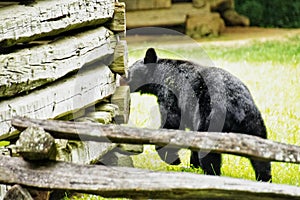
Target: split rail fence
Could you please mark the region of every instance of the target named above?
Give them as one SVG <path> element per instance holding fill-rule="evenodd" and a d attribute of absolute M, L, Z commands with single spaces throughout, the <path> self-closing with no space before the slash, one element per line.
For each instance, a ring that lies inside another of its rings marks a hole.
<path fill-rule="evenodd" d="M 54 161 L 48 153 L 52 151 L 48 142 L 49 138 L 87 141 L 135 144 L 146 144 L 167 145 L 194 150 L 210 151 L 217 153 L 225 153 L 277 162 L 300 163 L 300 147 L 259 138 L 254 136 L 232 133 L 199 132 L 161 129 L 157 130 L 135 128 L 113 124 L 107 125 L 93 123 L 32 119 L 19 117 L 12 120 L 12 125 L 17 129 L 22 132 L 17 143 L 17 151 L 25 159 L 13 157 L 0 156 L 0 182 L 11 185 L 18 184 L 25 188 L 33 188 L 45 190 L 66 190 L 100 195 L 106 197 L 115 197 L 163 199 L 261 199 L 300 199 L 300 188 L 295 186 L 258 182 L 226 177 L 219 177 L 180 172 L 160 172 L 124 167 L 114 167 L 98 165 L 82 165 L 73 163 Z M 42 132 L 30 139 L 22 134 L 34 128 Z M 40 154 L 45 159 L 49 155 L 48 160 L 42 162 L 36 159 Z M 35 147 L 33 152 L 28 151 L 28 143 Z M 40 141 L 44 141 L 42 149 Z M 24 142 L 23 137 L 29 140 Z"/>

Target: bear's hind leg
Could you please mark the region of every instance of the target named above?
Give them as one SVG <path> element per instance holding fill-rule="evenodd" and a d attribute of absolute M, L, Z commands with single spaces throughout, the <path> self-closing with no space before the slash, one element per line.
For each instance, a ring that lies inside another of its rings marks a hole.
<path fill-rule="evenodd" d="M 200 167 L 203 169 L 204 173 L 204 174 L 211 175 L 215 175 L 220 176 L 221 172 L 221 156 L 220 154 L 212 153 L 207 153 L 204 158 L 199 159 L 199 153 L 197 152 L 192 152 L 190 165 L 191 164 L 195 167 Z M 201 151 L 200 154 L 201 156 Z"/>
<path fill-rule="evenodd" d="M 253 167 L 255 171 L 256 179 L 258 181 L 268 182 L 272 182 L 271 169 L 271 163 L 267 161 L 261 161 L 250 159 Z"/>
<path fill-rule="evenodd" d="M 164 146 L 165 147 L 156 146 L 156 150 L 158 153 L 161 159 L 165 162 L 171 165 L 179 165 L 181 162 L 179 157 L 178 154 L 179 149 L 175 148 L 171 148 Z"/>

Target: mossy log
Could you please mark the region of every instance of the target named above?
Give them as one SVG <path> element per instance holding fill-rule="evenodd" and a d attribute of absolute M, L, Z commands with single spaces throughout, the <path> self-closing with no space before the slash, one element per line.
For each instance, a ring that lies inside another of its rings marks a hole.
<path fill-rule="evenodd" d="M 124 197 L 138 199 L 176 199 L 221 200 L 287 200 L 295 200 L 300 198 L 300 188 L 295 186 L 281 185 L 223 177 L 211 176 L 190 173 L 166 172 L 156 172 L 138 169 L 121 167 L 112 167 L 92 165 L 83 165 L 61 162 L 45 162 L 41 163 L 33 162 L 27 162 L 20 158 L 11 158 L 0 155 L 0 182 L 8 184 L 19 184 L 25 187 L 53 190 L 53 189 L 62 190 L 77 191 L 87 193 L 96 194 L 107 197 Z"/>
<path fill-rule="evenodd" d="M 0 44 L 1 48 L 11 46 L 20 43 L 28 42 L 46 36 L 54 35 L 77 28 L 84 27 L 91 25 L 98 25 L 104 23 L 113 17 L 115 0 L 51 0 L 47 1 L 35 1 L 27 5 L 22 5 L 18 4 L 16 5 L 6 6 L 0 9 Z"/>

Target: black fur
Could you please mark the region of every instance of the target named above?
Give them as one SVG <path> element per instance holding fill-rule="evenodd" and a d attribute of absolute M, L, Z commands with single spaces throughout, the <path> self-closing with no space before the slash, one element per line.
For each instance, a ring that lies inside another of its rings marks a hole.
<path fill-rule="evenodd" d="M 130 67 L 127 80 L 132 92 L 137 91 L 153 94 L 157 96 L 162 118 L 161 128 L 186 130 L 186 128 L 197 131 L 220 132 L 231 132 L 248 134 L 257 136 L 263 138 L 267 138 L 267 132 L 260 112 L 255 104 L 248 88 L 237 78 L 223 69 L 212 67 L 206 67 L 186 61 L 167 59 L 159 59 L 156 54 L 155 50 L 151 48 L 147 52 L 144 60 L 138 61 Z M 192 152 L 191 159 L 191 164 L 195 167 L 202 167 L 205 173 L 211 175 L 220 175 L 221 159 L 221 154 L 198 152 Z M 270 162 L 267 162 L 250 159 L 256 174 L 256 179 L 262 181 L 271 181 L 271 167 Z M 163 160 L 170 164 L 179 164 L 180 162 L 177 153 L 178 150 L 167 147 L 157 147 L 156 149 Z"/>

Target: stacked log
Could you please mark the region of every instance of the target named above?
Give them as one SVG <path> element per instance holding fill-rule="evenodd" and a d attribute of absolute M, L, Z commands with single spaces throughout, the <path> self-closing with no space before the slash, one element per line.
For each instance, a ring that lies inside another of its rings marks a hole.
<path fill-rule="evenodd" d="M 1 24 L 0 31 L 0 63 L 1 67 L 0 76 L 0 137 L 13 132 L 10 122 L 10 119 L 17 115 L 44 119 L 53 118 L 60 118 L 71 113 L 76 113 L 79 109 L 93 105 L 102 100 L 111 96 L 116 91 L 116 74 L 125 73 L 127 62 L 126 49 L 126 42 L 122 41 L 119 36 L 125 31 L 125 5 L 114 0 L 67 0 L 55 1 L 49 0 L 33 2 L 25 5 L 20 3 L 2 4 L 0 11 Z M 118 53 L 118 59 L 114 57 Z M 14 16 L 8 13 L 15 13 Z"/>
<path fill-rule="evenodd" d="M 116 77 L 126 73 L 127 67 L 127 44 L 123 38 L 126 30 L 125 9 L 125 4 L 114 0 L 51 0 L 0 2 L 0 126 L 0 140 L 11 141 L 9 152 L 14 155 L 15 143 L 21 133 L 12 127 L 11 120 L 16 116 L 23 116 L 42 119 L 57 119 L 77 121 L 83 121 L 89 123 L 115 123 L 117 118 L 118 123 L 125 123 L 129 112 L 122 112 L 123 119 L 119 117 L 119 107 L 126 107 L 130 105 L 123 105 L 125 101 L 112 104 L 111 100 L 117 92 L 119 98 L 130 99 L 128 92 L 120 94 Z M 89 164 L 99 162 L 100 158 L 117 146 L 109 142 L 100 144 L 96 142 L 88 141 L 83 142 L 63 140 L 55 140 L 51 148 L 55 148 L 56 156 L 51 159 L 84 164 Z M 24 140 L 31 138 L 27 136 L 36 133 L 32 128 Z M 4 192 L 0 191 L 0 199 L 3 199 Z M 23 149 L 23 154 L 28 153 Z"/>

